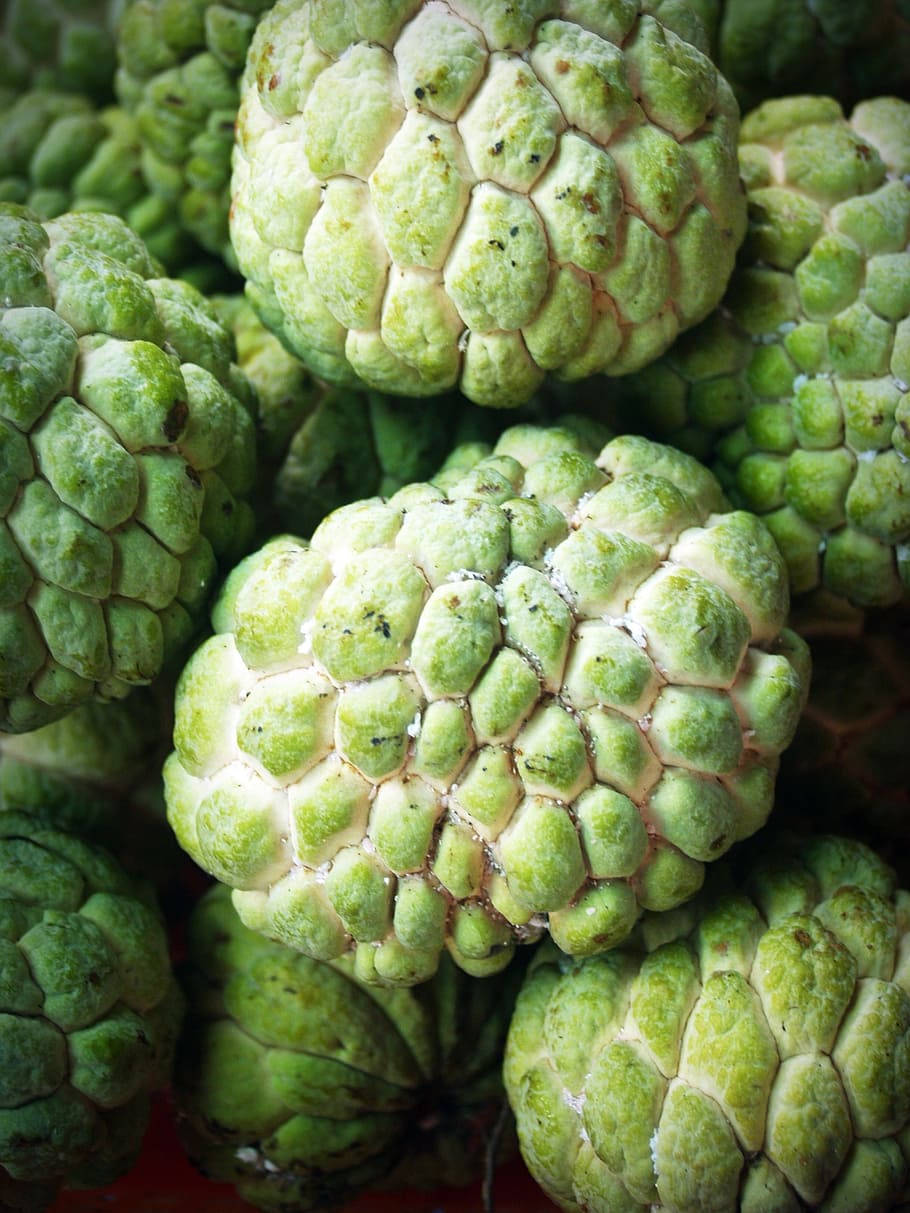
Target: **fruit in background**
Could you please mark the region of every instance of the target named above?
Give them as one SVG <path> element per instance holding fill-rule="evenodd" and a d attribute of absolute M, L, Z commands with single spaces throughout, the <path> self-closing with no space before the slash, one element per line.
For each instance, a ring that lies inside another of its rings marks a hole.
<path fill-rule="evenodd" d="M 24 813 L 0 812 L 0 968 L 4 977 L 0 1035 L 0 1207 L 38 1211 L 51 1203 L 59 1186 L 94 1188 L 129 1170 L 139 1151 L 147 1119 L 149 1094 L 167 1083 L 184 1002 L 171 972 L 165 928 L 156 906 L 104 850 L 63 831 L 43 826 Z"/>
<path fill-rule="evenodd" d="M 141 147 L 135 122 L 123 109 L 112 106 L 99 110 L 83 95 L 31 90 L 19 96 L 0 112 L 0 201 L 24 204 L 41 220 L 52 219 L 68 211 L 101 211 L 119 215 L 143 240 L 152 256 L 162 263 L 170 274 L 179 274 L 200 258 L 200 249 L 179 224 L 164 201 L 150 193 L 142 175 L 140 160 Z"/>
<path fill-rule="evenodd" d="M 571 381 L 602 371 L 615 376 L 637 369 L 666 349 L 678 332 L 704 318 L 721 298 L 745 227 L 745 206 L 736 166 L 738 110 L 729 87 L 707 57 L 704 30 L 684 3 L 603 5 L 574 1 L 516 6 L 400 0 L 377 9 L 280 0 L 259 23 L 250 48 L 239 115 L 232 187 L 231 236 L 250 297 L 265 322 L 315 373 L 333 382 L 405 395 L 434 395 L 456 387 L 477 404 L 510 407 L 530 399 L 548 372 Z"/>
<path fill-rule="evenodd" d="M 893 871 L 863 844 L 833 836 L 761 838 L 716 865 L 700 898 L 671 914 L 644 916 L 634 947 L 575 963 L 550 948 L 537 952 L 519 998 L 507 1041 L 504 1075 L 525 1161 L 544 1190 L 566 1213 L 661 1210 L 689 1213 L 704 1209 L 778 1210 L 823 1209 L 866 1213 L 895 1207 L 907 1190 L 910 1102 L 910 893 L 896 889 Z"/>
<path fill-rule="evenodd" d="M 467 436 L 492 437 L 501 429 L 487 410 L 476 409 L 454 392 L 436 403 L 323 384 L 267 330 L 243 295 L 219 297 L 213 300 L 220 317 L 235 335 L 238 364 L 258 394 L 257 449 L 259 460 L 259 489 L 256 505 L 258 533 L 266 538 L 283 529 L 308 536 L 326 513 L 372 492 L 390 495 L 406 483 L 431 476 L 454 444 Z"/>
<path fill-rule="evenodd" d="M 892 605 L 906 595 L 910 576 L 910 182 L 910 102 L 884 97 L 857 105 L 848 123 L 831 97 L 796 97 L 768 102 L 743 119 L 739 156 L 748 190 L 750 223 L 737 268 L 721 307 L 703 325 L 684 336 L 665 357 L 637 375 L 609 386 L 614 396 L 613 423 L 678 444 L 712 465 L 734 503 L 761 514 L 786 556 L 794 595 L 821 586 L 862 606 Z"/>
<path fill-rule="evenodd" d="M 90 698 L 115 699 L 152 680 L 191 637 L 204 611 L 219 563 L 241 557 L 252 534 L 252 512 L 244 500 L 255 477 L 254 394 L 232 361 L 234 344 L 202 296 L 186 282 L 164 278 L 140 239 L 116 216 L 92 213 L 68 214 L 42 224 L 23 207 L 0 203 L 0 349 L 4 362 L 0 393 L 0 731 L 25 732 L 50 722 Z"/>
<path fill-rule="evenodd" d="M 234 256 L 228 235 L 230 166 L 241 79 L 248 45 L 259 16 L 269 8 L 272 0 L 178 0 L 127 0 L 120 23 L 117 47 L 119 63 L 115 84 L 119 101 L 135 118 L 143 148 L 142 169 L 153 193 L 163 201 L 202 247 L 234 267 Z"/>
<path fill-rule="evenodd" d="M 902 881 L 910 884 L 910 703 L 910 611 L 905 607 L 863 612 L 821 596 L 810 596 L 791 612 L 789 623 L 809 642 L 813 662 L 809 698 L 792 744 L 782 757 L 776 795 L 776 820 L 792 823 L 794 828 L 848 830 L 873 846 L 897 869 Z"/>
<path fill-rule="evenodd" d="M 354 950 L 359 977 L 407 985 L 432 975 L 444 946 L 469 973 L 486 974 L 506 965 L 518 942 L 536 939 L 546 929 L 573 955 L 603 951 L 625 938 L 644 908 L 670 908 L 698 891 L 707 864 L 763 824 L 770 810 L 779 753 L 792 737 L 807 689 L 805 643 L 782 627 L 789 604 L 783 562 L 762 522 L 743 512 L 728 513 L 712 474 L 678 451 L 635 437 L 614 439 L 597 457 L 578 430 L 524 426 L 507 429 L 487 458 L 454 456 L 439 482 L 407 485 L 387 501 L 376 497 L 336 510 L 306 540 L 280 536 L 241 563 L 229 577 L 212 614 L 216 633 L 190 659 L 177 686 L 174 752 L 164 765 L 168 815 L 179 841 L 200 866 L 234 889 L 234 903 L 246 924 L 322 960 Z"/>
<path fill-rule="evenodd" d="M 726 76 L 744 110 L 771 96 L 781 96 L 794 91 L 835 94 L 847 105 L 871 95 L 889 93 L 906 96 L 910 83 L 910 7 L 905 0 L 830 0 L 809 4 L 802 0 L 690 0 L 711 33 L 714 59 Z"/>
<path fill-rule="evenodd" d="M 112 99 L 113 81 L 116 64 L 115 38 L 124 0 L 5 0 L 0 13 L 0 60 L 3 64 L 3 83 L 12 91 L 21 92 L 30 88 L 59 89 L 83 93 L 102 104 Z"/>
<path fill-rule="evenodd" d="M 433 980 L 411 990 L 385 990 L 358 981 L 351 957 L 331 962 L 315 961 L 246 929 L 233 909 L 228 888 L 216 885 L 201 900 L 190 919 L 185 984 L 188 996 L 187 1024 L 176 1071 L 178 1126 L 192 1161 L 210 1177 L 235 1183 L 242 1196 L 262 1210 L 336 1210 L 367 1187 L 464 1185 L 482 1173 L 488 1154 L 497 1154 L 497 1123 L 507 1115 L 500 1073 L 503 1044 L 520 978 L 518 967 L 488 979 L 471 980 L 445 960 Z M 509 1124 L 501 1140 L 508 1144 L 515 1139 Z"/>

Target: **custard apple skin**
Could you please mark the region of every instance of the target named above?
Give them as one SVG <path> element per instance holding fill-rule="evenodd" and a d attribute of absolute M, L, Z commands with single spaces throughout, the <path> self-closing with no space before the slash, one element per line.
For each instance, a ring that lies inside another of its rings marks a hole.
<path fill-rule="evenodd" d="M 518 942 L 536 939 L 547 927 L 562 949 L 578 955 L 602 951 L 625 938 L 644 907 L 669 909 L 698 890 L 707 864 L 763 824 L 770 810 L 779 753 L 792 737 L 809 677 L 806 645 L 782 627 L 789 602 L 782 560 L 759 519 L 727 511 L 716 480 L 693 459 L 638 437 L 614 438 L 596 457 L 571 428 L 522 426 L 508 428 L 485 459 L 453 457 L 437 480 L 351 504 L 327 516 L 308 542 L 288 535 L 271 541 L 231 572 L 213 611 L 214 632 L 182 671 L 175 700 L 175 750 L 163 767 L 169 818 L 181 845 L 207 871 L 234 889 L 234 902 L 245 924 L 321 960 L 354 951 L 359 976 L 406 984 L 432 975 L 444 947 L 466 971 L 481 975 L 505 966 Z"/>
<path fill-rule="evenodd" d="M 202 248 L 236 266 L 228 232 L 231 155 L 239 97 L 239 86 L 249 42 L 258 19 L 270 6 L 271 0 L 178 0 L 126 0 L 117 40 L 116 94 L 120 102 L 135 118 L 142 146 L 142 170 L 153 194 L 171 211 Z"/>
<path fill-rule="evenodd" d="M 165 928 L 156 906 L 105 850 L 64 831 L 36 823 L 27 813 L 1 812 L 0 817 L 0 970 L 4 976 L 0 1031 L 0 1208 L 39 1210 L 51 1204 L 58 1187 L 101 1187 L 129 1169 L 138 1154 L 147 1121 L 149 1094 L 167 1083 L 184 1002 L 171 971 Z"/>
<path fill-rule="evenodd" d="M 894 873 L 872 850 L 853 840 L 823 835 L 747 843 L 713 869 L 703 894 L 676 912 L 643 917 L 634 946 L 575 962 L 545 944 L 536 955 L 517 1002 L 506 1045 L 504 1077 L 525 1161 L 536 1180 L 565 1213 L 740 1211 L 751 1213 L 816 1209 L 864 1213 L 895 1208 L 906 1191 L 910 1161 L 910 894 L 895 887 Z"/>
<path fill-rule="evenodd" d="M 486 1152 L 495 1150 L 493 1128 L 506 1111 L 501 1075 L 501 1054 L 521 974 L 518 966 L 484 980 L 471 980 L 446 960 L 433 980 L 412 989 L 383 989 L 358 981 L 351 956 L 331 962 L 317 962 L 245 928 L 238 917 L 225 886 L 216 885 L 200 900 L 189 921 L 186 984 L 189 1013 L 176 1068 L 178 1128 L 192 1161 L 210 1177 L 235 1183 L 240 1194 L 261 1210 L 298 1212 L 339 1210 L 366 1187 L 465 1185 L 482 1173 Z"/>
<path fill-rule="evenodd" d="M 643 1 L 605 5 L 586 0 L 529 0 L 505 7 L 483 0 L 399 0 L 381 7 L 280 0 L 259 23 L 249 51 L 238 118 L 232 187 L 231 236 L 250 297 L 266 324 L 318 375 L 341 386 L 359 384 L 392 394 L 428 396 L 455 388 L 481 406 L 512 407 L 529 399 L 549 373 L 572 382 L 599 371 L 618 376 L 638 368 L 665 350 L 677 333 L 706 316 L 721 297 L 745 228 L 745 205 L 735 163 L 739 111 L 728 85 L 707 57 L 705 32 L 686 4 Z"/>
<path fill-rule="evenodd" d="M 848 122 L 834 99 L 808 96 L 769 101 L 743 119 L 739 154 L 750 205 L 749 230 L 722 306 L 702 325 L 682 337 L 663 359 L 617 385 L 611 421 L 675 444 L 710 463 L 734 503 L 761 515 L 784 552 L 794 596 L 821 587 L 862 607 L 886 606 L 907 598 L 910 569 L 910 102 L 882 97 L 858 105 Z"/>
<path fill-rule="evenodd" d="M 233 363 L 233 343 L 201 295 L 186 282 L 163 278 L 141 241 L 115 216 L 94 213 L 68 214 L 42 224 L 23 207 L 0 203 L 0 356 L 0 731 L 24 732 L 49 723 L 88 698 L 121 698 L 134 686 L 150 683 L 190 639 L 207 603 L 219 559 L 231 563 L 244 554 L 252 534 L 252 511 L 244 499 L 255 479 L 254 394 Z"/>
<path fill-rule="evenodd" d="M 0 13 L 0 61 L 3 65 L 3 84 L 11 90 L 22 91 L 31 88 L 72 91 L 85 94 L 102 104 L 113 99 L 113 80 L 116 67 L 116 32 L 124 0 L 4 0 Z"/>

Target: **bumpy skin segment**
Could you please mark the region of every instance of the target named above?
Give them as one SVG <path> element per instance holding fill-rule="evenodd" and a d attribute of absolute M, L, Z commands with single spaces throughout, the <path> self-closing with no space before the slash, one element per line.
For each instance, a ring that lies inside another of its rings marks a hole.
<path fill-rule="evenodd" d="M 767 102 L 744 119 L 739 153 L 750 205 L 749 231 L 723 304 L 704 324 L 683 337 L 663 359 L 618 385 L 615 423 L 680 445 L 712 465 L 734 503 L 763 515 L 785 555 L 795 595 L 821 587 L 863 606 L 885 606 L 902 600 L 910 583 L 910 118 L 910 102 L 882 97 L 857 106 L 848 122 L 831 97 L 796 97 Z"/>
<path fill-rule="evenodd" d="M 239 85 L 248 45 L 257 21 L 269 6 L 269 0 L 229 0 L 217 4 L 207 0 L 126 0 L 118 34 L 116 89 L 121 104 L 135 116 L 143 149 L 143 170 L 152 192 L 178 216 L 181 223 L 202 247 L 234 266 L 234 256 L 228 234 L 230 166 L 234 124 L 239 101 Z"/>
<path fill-rule="evenodd" d="M 780 96 L 796 90 L 833 94 L 850 103 L 879 93 L 905 95 L 910 84 L 910 9 L 905 0 L 832 0 L 810 5 L 801 0 L 698 0 L 697 7 L 711 33 L 714 59 L 729 80 L 743 109 L 750 108 L 771 96 Z"/>
<path fill-rule="evenodd" d="M 178 1127 L 193 1162 L 213 1178 L 234 1182 L 243 1197 L 264 1210 L 340 1210 L 363 1189 L 379 1184 L 437 1186 L 471 1182 L 482 1168 L 505 1103 L 501 1080 L 502 1049 L 520 977 L 518 969 L 483 980 L 468 979 L 447 960 L 432 981 L 410 990 L 384 990 L 358 980 L 351 957 L 331 962 L 315 961 L 252 932 L 241 923 L 226 887 L 216 885 L 201 900 L 190 919 L 186 977 L 190 1012 L 177 1066 Z"/>
<path fill-rule="evenodd" d="M 443 946 L 469 972 L 489 972 L 506 964 L 518 941 L 536 939 L 547 926 L 562 948 L 577 955 L 602 951 L 628 935 L 643 906 L 670 908 L 697 891 L 707 863 L 765 822 L 780 751 L 792 737 L 807 686 L 806 646 L 781 628 L 789 604 L 782 562 L 762 523 L 745 513 L 728 513 L 712 474 L 685 455 L 637 437 L 614 439 L 595 460 L 573 430 L 524 426 L 507 429 L 487 458 L 453 458 L 434 483 L 405 485 L 392 499 L 370 498 L 329 514 L 308 543 L 290 536 L 274 539 L 230 574 L 212 617 L 216 631 L 185 666 L 176 695 L 175 752 L 164 765 L 169 818 L 181 844 L 201 866 L 235 889 L 235 903 L 246 924 L 320 959 L 355 951 L 359 972 L 373 980 L 408 983 L 433 973 Z"/>
<path fill-rule="evenodd" d="M 0 1194 L 4 1208 L 44 1208 L 59 1186 L 94 1186 L 109 1183 L 131 1165 L 139 1151 L 147 1117 L 149 1093 L 168 1082 L 183 1001 L 171 972 L 166 933 L 157 907 L 139 890 L 107 852 L 58 829 L 43 827 L 25 813 L 1 812 L 0 817 L 0 970 L 3 974 L 0 1031 Z"/>
<path fill-rule="evenodd" d="M 25 208 L 0 203 L 0 347 L 4 369 L 0 389 L 0 731 L 23 732 L 50 722 L 88 698 L 119 699 L 133 686 L 150 683 L 190 637 L 204 609 L 218 560 L 234 561 L 242 554 L 252 533 L 252 512 L 245 500 L 255 476 L 254 394 L 232 361 L 234 344 L 201 295 L 189 283 L 164 278 L 143 244 L 118 217 L 96 213 L 67 214 L 42 224 Z"/>
<path fill-rule="evenodd" d="M 783 756 L 777 787 L 776 807 L 778 818 L 802 829 L 850 829 L 888 858 L 903 882 L 910 882 L 910 749 L 910 612 L 906 607 L 862 612 L 821 595 L 811 596 L 791 613 L 790 623 L 809 643 L 812 656 L 812 678 L 808 701 L 793 742 Z"/>
<path fill-rule="evenodd" d="M 0 61 L 3 65 L 3 84 L 18 91 L 30 88 L 63 89 L 83 93 L 101 103 L 111 101 L 116 63 L 115 38 L 124 0 L 5 0 L 0 13 Z"/>
<path fill-rule="evenodd" d="M 712 309 L 722 294 L 746 220 L 735 163 L 738 111 L 729 87 L 706 56 L 704 31 L 685 6 L 644 2 L 603 6 L 564 0 L 540 0 L 506 8 L 457 0 L 439 5 L 399 0 L 377 16 L 368 5 L 346 6 L 343 14 L 313 0 L 281 0 L 256 28 L 244 78 L 232 188 L 231 236 L 251 298 L 267 325 L 320 376 L 345 386 L 357 381 L 386 392 L 426 397 L 456 387 L 477 404 L 510 407 L 529 399 L 548 372 L 572 382 L 598 371 L 620 376 L 645 364 Z"/>
<path fill-rule="evenodd" d="M 697 1210 L 848 1210 L 863 1213 L 897 1207 L 910 1171 L 910 894 L 895 887 L 894 871 L 861 843 L 829 835 L 750 843 L 712 870 L 710 888 L 676 913 L 643 917 L 635 947 L 574 963 L 545 945 L 536 955 L 518 1000 L 507 1043 L 504 1076 L 526 1163 L 546 1192 L 566 1213 L 610 1213 L 649 1209 L 693 1213 Z"/>

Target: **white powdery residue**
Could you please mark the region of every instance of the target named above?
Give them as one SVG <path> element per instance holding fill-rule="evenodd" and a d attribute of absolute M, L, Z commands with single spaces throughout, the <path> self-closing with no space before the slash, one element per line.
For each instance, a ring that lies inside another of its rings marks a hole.
<path fill-rule="evenodd" d="M 375 853 L 376 849 L 372 839 L 368 836 L 364 836 L 361 843 L 362 848 L 366 853 L 371 854 Z"/>
<path fill-rule="evenodd" d="M 785 321 L 780 324 L 777 331 L 782 334 L 786 335 L 794 331 L 798 327 L 795 321 Z"/>
<path fill-rule="evenodd" d="M 900 463 L 910 463 L 910 456 L 908 456 L 899 451 L 894 451 Z"/>
<path fill-rule="evenodd" d="M 793 382 L 793 387 L 794 391 L 798 391 L 809 382 L 809 375 L 802 373 L 796 376 Z"/>
<path fill-rule="evenodd" d="M 655 1126 L 654 1130 L 649 1140 L 649 1149 L 652 1165 L 654 1172 L 656 1178 L 658 1174 L 657 1161 L 657 1148 L 658 1128 Z"/>
<path fill-rule="evenodd" d="M 565 1104 L 576 1112 L 579 1116 L 582 1114 L 586 1100 L 586 1094 L 583 1092 L 574 1097 L 568 1088 L 564 1087 L 562 1093 L 562 1099 Z"/>
<path fill-rule="evenodd" d="M 470 580 L 485 581 L 485 575 L 477 570 L 463 569 L 449 571 L 444 580 L 447 582 L 456 582 L 464 580 Z"/>
<path fill-rule="evenodd" d="M 266 1157 L 263 1161 L 263 1167 L 267 1172 L 276 1173 L 280 1171 L 280 1167 L 269 1159 Z"/>
<path fill-rule="evenodd" d="M 464 352 L 467 348 L 470 333 L 470 329 L 464 329 L 460 335 L 457 344 L 459 352 Z"/>
<path fill-rule="evenodd" d="M 421 727 L 421 712 L 418 708 L 414 717 L 406 729 L 407 735 L 413 739 L 416 739 L 419 735 Z"/>
<path fill-rule="evenodd" d="M 877 450 L 865 450 L 857 453 L 857 460 L 863 462 L 873 462 L 879 453 Z"/>
<path fill-rule="evenodd" d="M 629 616 L 623 616 L 622 625 L 637 645 L 643 649 L 647 649 L 647 635 L 645 629 L 636 620 Z"/>
<path fill-rule="evenodd" d="M 545 551 L 543 557 L 544 565 L 552 587 L 566 602 L 570 607 L 574 607 L 575 598 L 571 589 L 560 572 L 553 565 L 554 549 L 550 548 Z"/>
<path fill-rule="evenodd" d="M 254 1165 L 258 1162 L 258 1153 L 256 1149 L 252 1147 L 245 1146 L 237 1148 L 235 1152 L 235 1157 L 242 1163 Z"/>
<path fill-rule="evenodd" d="M 896 545 L 895 550 L 896 557 L 899 564 L 910 562 L 910 544 L 906 543 Z"/>
<path fill-rule="evenodd" d="M 315 624 L 315 618 L 313 617 L 303 621 L 300 626 L 299 630 L 301 639 L 296 651 L 301 655 L 306 655 L 312 652 L 313 629 Z"/>
<path fill-rule="evenodd" d="M 333 863 L 329 860 L 320 865 L 317 868 L 310 870 L 317 884 L 324 884 L 330 871 Z"/>
<path fill-rule="evenodd" d="M 902 393 L 906 393 L 910 389 L 910 385 L 901 379 L 895 376 L 892 381 L 897 390 Z"/>
<path fill-rule="evenodd" d="M 652 715 L 649 713 L 637 720 L 637 723 L 642 732 L 648 732 L 651 726 L 653 720 Z"/>

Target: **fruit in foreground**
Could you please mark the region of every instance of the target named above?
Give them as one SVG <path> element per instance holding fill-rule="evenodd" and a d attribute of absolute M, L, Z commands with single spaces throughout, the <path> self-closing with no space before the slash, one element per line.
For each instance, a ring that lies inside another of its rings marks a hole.
<path fill-rule="evenodd" d="M 749 231 L 723 304 L 705 324 L 685 335 L 665 358 L 617 386 L 628 397 L 615 423 L 678 444 L 711 464 L 735 503 L 762 515 L 785 554 L 794 595 L 821 586 L 862 606 L 887 606 L 906 596 L 910 573 L 910 102 L 886 97 L 859 104 L 848 121 L 832 97 L 797 97 L 769 101 L 743 119 L 739 155 L 750 202 Z"/>
<path fill-rule="evenodd" d="M 368 987 L 355 978 L 351 957 L 330 963 L 314 961 L 248 930 L 240 922 L 224 886 L 214 886 L 199 903 L 190 920 L 186 984 L 189 997 L 188 1023 L 177 1066 L 178 1128 L 192 1159 L 208 1176 L 235 1183 L 242 1197 L 264 1210 L 327 1210 L 339 1208 L 366 1187 L 464 1185 L 483 1170 L 486 1152 L 496 1149 L 494 1129 L 505 1110 L 500 1057 L 519 979 L 518 971 L 474 981 L 445 961 L 433 981 L 405 991 Z"/>
<path fill-rule="evenodd" d="M 169 819 L 181 844 L 200 865 L 232 888 L 244 923 L 322 960 L 355 951 L 359 976 L 407 984 L 430 976 L 444 947 L 470 972 L 486 974 L 506 964 L 517 943 L 550 931 L 567 953 L 588 954 L 613 946 L 629 933 L 643 908 L 670 908 L 698 890 L 707 864 L 763 824 L 770 810 L 778 756 L 793 734 L 806 690 L 806 645 L 782 627 L 789 603 L 782 561 L 762 522 L 744 512 L 727 512 L 715 478 L 688 456 L 637 437 L 614 439 L 596 456 L 570 428 L 519 426 L 507 430 L 486 458 L 451 459 L 439 482 L 407 485 L 390 498 L 359 501 L 329 514 L 308 542 L 288 536 L 272 540 L 230 574 L 212 615 L 216 632 L 192 656 L 177 685 L 174 752 L 164 766 Z"/>
<path fill-rule="evenodd" d="M 638 1209 L 685 1213 L 704 1209 L 758 1211 L 818 1209 L 870 1213 L 895 1207 L 905 1190 L 910 1166 L 910 893 L 895 888 L 894 872 L 864 845 L 830 835 L 807 839 L 777 838 L 776 850 L 749 843 L 713 869 L 707 889 L 690 905 L 672 914 L 645 916 L 636 945 L 578 963 L 543 949 L 536 955 L 518 1001 L 507 1044 L 504 1074 L 525 1160 L 538 1182 L 566 1213 L 630 1213 Z"/>
<path fill-rule="evenodd" d="M 645 364 L 712 309 L 723 292 L 746 221 L 736 163 L 738 109 L 728 85 L 707 57 L 704 30 L 688 7 L 638 2 L 607 6 L 570 2 L 514 6 L 399 0 L 376 9 L 282 0 L 256 26 L 244 78 L 232 183 L 231 238 L 252 299 L 263 319 L 315 373 L 335 383 L 360 383 L 391 394 L 432 395 L 456 387 L 477 404 L 509 407 L 529 399 L 548 372 L 572 381 L 597 372 L 620 376 Z"/>
<path fill-rule="evenodd" d="M 165 928 L 157 909 L 106 852 L 81 840 L 75 835 L 37 824 L 25 813 L 0 812 L 0 972 L 3 978 L 0 1014 L 0 1208 L 36 1210 L 52 1202 L 58 1186 L 92 1187 L 107 1184 L 130 1167 L 138 1154 L 147 1119 L 149 1093 L 167 1083 L 183 1003 L 171 972 Z"/>
<path fill-rule="evenodd" d="M 115 215 L 66 214 L 42 224 L 23 207 L 0 203 L 0 537 L 0 730 L 21 733 L 50 722 L 90 698 L 122 698 L 133 686 L 149 683 L 190 638 L 207 603 L 218 560 L 236 561 L 252 535 L 252 512 L 244 500 L 255 476 L 254 397 L 233 363 L 234 344 L 202 296 L 187 283 L 165 278 L 139 238 Z"/>

